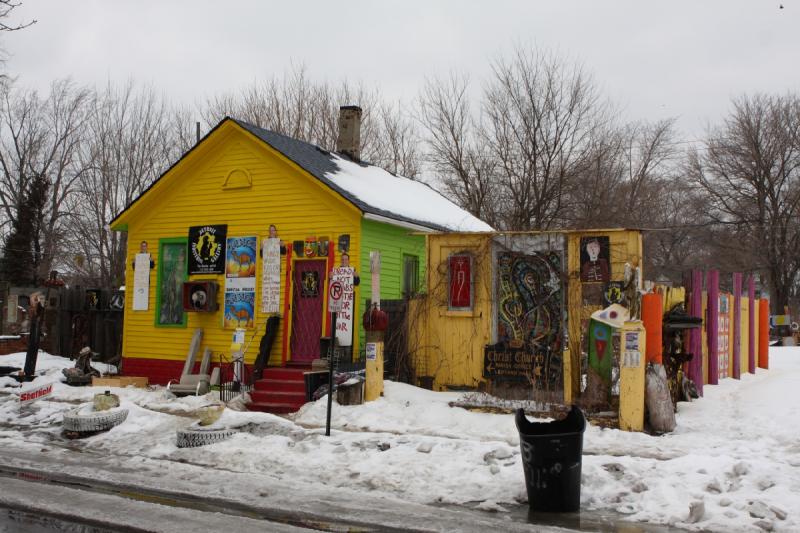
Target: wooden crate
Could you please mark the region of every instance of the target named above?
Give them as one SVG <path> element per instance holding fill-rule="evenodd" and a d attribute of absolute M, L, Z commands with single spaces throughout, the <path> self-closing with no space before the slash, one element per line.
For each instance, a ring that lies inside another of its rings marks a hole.
<path fill-rule="evenodd" d="M 123 387 L 132 386 L 140 388 L 146 388 L 148 385 L 148 377 L 124 376 L 118 376 L 116 377 L 92 377 L 92 386 L 105 387 Z"/>

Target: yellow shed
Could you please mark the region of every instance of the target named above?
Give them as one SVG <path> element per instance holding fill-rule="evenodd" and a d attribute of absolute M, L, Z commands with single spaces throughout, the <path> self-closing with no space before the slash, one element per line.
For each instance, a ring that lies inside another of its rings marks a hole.
<path fill-rule="evenodd" d="M 408 314 L 409 347 L 419 382 L 436 390 L 464 388 L 477 389 L 549 402 L 569 402 L 580 389 L 580 367 L 581 337 L 590 314 L 621 297 L 626 264 L 635 267 L 642 264 L 641 231 L 626 229 L 539 232 L 435 233 L 427 235 L 427 294 L 413 301 Z"/>

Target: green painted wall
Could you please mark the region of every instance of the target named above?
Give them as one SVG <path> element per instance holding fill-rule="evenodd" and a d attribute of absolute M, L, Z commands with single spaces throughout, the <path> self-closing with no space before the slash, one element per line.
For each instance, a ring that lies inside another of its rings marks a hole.
<path fill-rule="evenodd" d="M 370 220 L 362 219 L 362 231 L 361 260 L 358 269 L 361 281 L 360 286 L 360 293 L 361 297 L 357 307 L 359 316 L 353 318 L 359 321 L 358 331 L 361 341 L 359 345 L 364 346 L 364 332 L 360 324 L 363 313 L 366 308 L 366 302 L 371 298 L 371 278 L 369 256 L 369 251 L 381 251 L 381 299 L 399 299 L 403 298 L 402 291 L 404 255 L 414 256 L 418 258 L 418 290 L 423 290 L 425 263 L 425 238 L 421 235 L 410 235 L 412 230 Z"/>

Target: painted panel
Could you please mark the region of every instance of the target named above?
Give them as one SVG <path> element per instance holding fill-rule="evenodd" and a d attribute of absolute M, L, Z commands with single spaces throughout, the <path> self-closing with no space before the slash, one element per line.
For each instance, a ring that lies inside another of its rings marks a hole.
<path fill-rule="evenodd" d="M 497 341 L 513 348 L 522 348 L 524 353 L 532 358 L 532 374 L 529 378 L 534 391 L 552 393 L 560 401 L 563 393 L 563 289 L 561 278 L 563 259 L 560 253 L 555 251 L 543 251 L 526 254 L 507 252 L 497 253 Z"/>
<path fill-rule="evenodd" d="M 726 294 L 720 294 L 718 298 L 719 302 L 718 328 L 717 335 L 718 351 L 717 355 L 718 367 L 718 378 L 723 379 L 729 377 L 730 363 L 730 321 L 729 296 Z"/>

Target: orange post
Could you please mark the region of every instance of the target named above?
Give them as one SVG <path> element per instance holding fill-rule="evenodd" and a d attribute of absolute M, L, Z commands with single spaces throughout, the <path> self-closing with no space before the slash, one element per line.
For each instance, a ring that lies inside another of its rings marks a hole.
<path fill-rule="evenodd" d="M 646 332 L 646 361 L 658 364 L 662 364 L 662 330 L 663 310 L 662 295 L 658 293 L 646 294 L 642 296 L 642 319 Z"/>
<path fill-rule="evenodd" d="M 769 300 L 761 298 L 763 299 L 758 300 L 759 305 L 758 309 L 759 313 L 759 331 L 758 362 L 758 367 L 768 369 L 769 353 Z"/>

